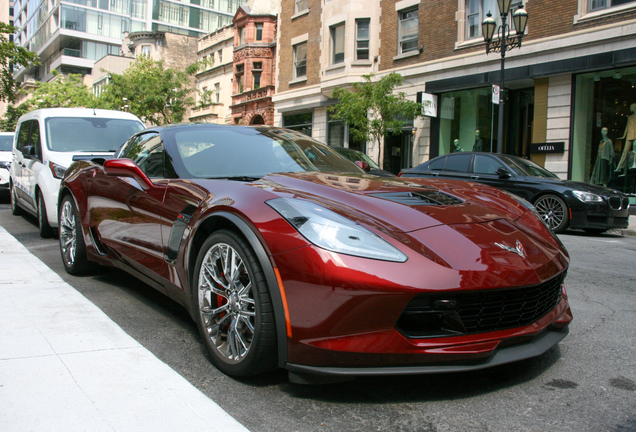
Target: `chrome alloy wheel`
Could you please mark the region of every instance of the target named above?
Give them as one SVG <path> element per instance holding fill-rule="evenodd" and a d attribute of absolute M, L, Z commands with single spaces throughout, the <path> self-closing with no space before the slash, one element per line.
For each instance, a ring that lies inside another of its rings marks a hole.
<path fill-rule="evenodd" d="M 557 232 L 563 229 L 566 221 L 566 207 L 563 201 L 559 198 L 553 195 L 547 195 L 538 199 L 535 203 L 535 207 L 540 216 L 541 216 L 551 231 Z"/>
<path fill-rule="evenodd" d="M 77 249 L 77 240 L 76 236 L 77 230 L 75 214 L 71 202 L 67 199 L 63 204 L 60 217 L 60 242 L 63 258 L 67 266 L 72 266 L 75 261 Z"/>
<path fill-rule="evenodd" d="M 254 336 L 254 329 L 256 312 L 252 281 L 243 259 L 236 250 L 226 243 L 216 243 L 207 252 L 203 260 L 199 274 L 198 293 L 199 310 L 201 315 L 201 320 L 206 336 L 224 360 L 228 363 L 239 363 L 249 352 Z"/>

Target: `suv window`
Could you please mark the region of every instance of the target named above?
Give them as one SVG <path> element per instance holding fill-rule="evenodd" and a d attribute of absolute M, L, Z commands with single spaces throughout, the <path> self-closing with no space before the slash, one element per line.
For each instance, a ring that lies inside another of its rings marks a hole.
<path fill-rule="evenodd" d="M 42 160 L 42 154 L 39 123 L 37 120 L 33 120 L 31 128 L 31 134 L 29 142 L 29 145 L 33 146 L 35 150 L 35 155 L 38 159 Z"/>
<path fill-rule="evenodd" d="M 24 147 L 28 145 L 28 140 L 29 136 L 30 128 L 32 121 L 25 121 L 21 123 L 20 128 L 18 132 L 16 144 L 16 149 L 21 152 L 24 148 Z"/>
<path fill-rule="evenodd" d="M 447 158 L 448 157 L 441 157 L 437 159 L 436 159 L 431 162 L 429 166 L 429 170 L 434 171 L 440 171 L 444 169 L 444 165 Z"/>
<path fill-rule="evenodd" d="M 499 168 L 503 168 L 503 165 L 493 158 L 488 156 L 480 155 L 475 155 L 474 168 L 474 173 L 485 174 L 496 174 L 496 172 Z"/>
<path fill-rule="evenodd" d="M 468 172 L 469 165 L 472 155 L 470 154 L 459 154 L 455 155 L 448 156 L 444 168 L 445 171 L 458 172 L 464 173 Z"/>

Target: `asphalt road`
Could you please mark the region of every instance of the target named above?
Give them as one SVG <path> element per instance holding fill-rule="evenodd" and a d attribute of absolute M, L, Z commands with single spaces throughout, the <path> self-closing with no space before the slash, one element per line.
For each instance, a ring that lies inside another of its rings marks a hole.
<path fill-rule="evenodd" d="M 263 378 L 239 381 L 225 376 L 210 364 L 194 323 L 183 308 L 125 273 L 105 267 L 86 277 L 72 277 L 64 271 L 56 239 L 40 239 L 34 218 L 12 216 L 7 199 L 0 197 L 0 224 L 66 281 L 99 307 L 129 334 L 212 399 L 251 431 L 472 431 L 636 431 L 636 238 L 613 235 L 590 236 L 574 231 L 560 236 L 570 252 L 572 260 L 566 284 L 574 316 L 570 335 L 557 346 L 541 357 L 480 372 L 411 377 L 367 378 L 345 383 L 317 386 L 291 385 L 283 371 Z"/>

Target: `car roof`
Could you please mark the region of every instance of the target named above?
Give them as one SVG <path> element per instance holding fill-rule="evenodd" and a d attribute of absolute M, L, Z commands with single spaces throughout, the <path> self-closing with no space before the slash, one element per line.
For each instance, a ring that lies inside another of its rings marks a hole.
<path fill-rule="evenodd" d="M 39 119 L 43 119 L 57 117 L 93 117 L 102 118 L 125 119 L 141 121 L 138 117 L 131 113 L 113 110 L 86 108 L 46 108 L 32 111 L 20 117 L 19 122 L 26 120 L 38 118 Z"/>

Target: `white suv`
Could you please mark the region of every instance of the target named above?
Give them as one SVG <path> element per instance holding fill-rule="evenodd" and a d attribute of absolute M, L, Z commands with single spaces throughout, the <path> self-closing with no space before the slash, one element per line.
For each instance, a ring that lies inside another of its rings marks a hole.
<path fill-rule="evenodd" d="M 6 194 L 9 190 L 9 172 L 11 163 L 12 153 L 11 154 L 14 134 L 13 132 L 0 132 L 0 194 Z"/>
<path fill-rule="evenodd" d="M 118 111 L 78 108 L 52 108 L 33 111 L 19 118 L 17 125 L 13 147 L 13 158 L 10 171 L 10 192 L 12 212 L 16 216 L 26 211 L 38 217 L 40 236 L 47 237 L 54 235 L 54 228 L 58 227 L 57 204 L 60 183 L 67 169 L 73 160 L 109 157 L 131 136 L 144 128 L 143 123 L 133 114 Z"/>

